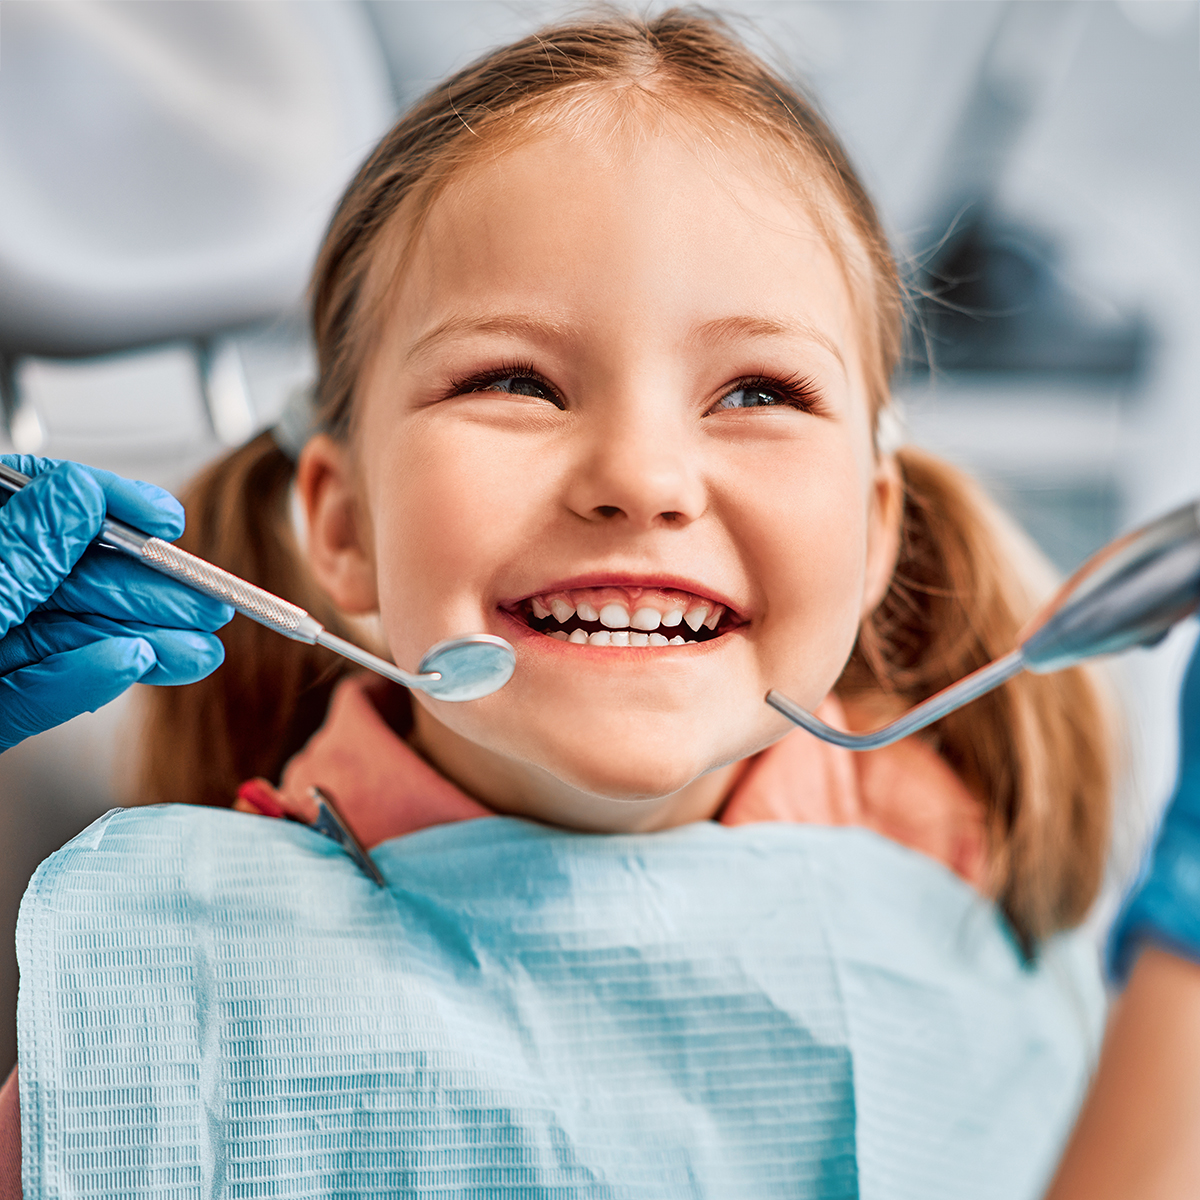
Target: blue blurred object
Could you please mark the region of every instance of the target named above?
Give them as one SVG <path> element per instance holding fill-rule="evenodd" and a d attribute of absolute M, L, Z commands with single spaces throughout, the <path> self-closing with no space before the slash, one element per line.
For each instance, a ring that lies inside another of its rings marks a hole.
<path fill-rule="evenodd" d="M 37 478 L 0 508 L 0 750 L 110 702 L 133 683 L 182 684 L 204 677 L 221 663 L 224 649 L 212 633 L 230 619 L 232 610 L 139 566 L 123 556 L 91 547 L 108 512 L 171 540 L 183 530 L 183 510 L 163 489 L 71 463 L 23 456 L 2 456 L 0 462 Z"/>
<path fill-rule="evenodd" d="M 127 1195 L 132 1162 L 151 1162 L 168 1146 L 171 1169 L 140 1175 L 139 1196 L 226 1195 L 241 1188 L 276 1197 L 371 1196 L 706 1198 L 885 1197 L 889 1200 L 1032 1200 L 1041 1195 L 1083 1092 L 1104 1009 L 1097 960 L 1084 934 L 1052 938 L 1035 964 L 1025 962 L 996 907 L 938 863 L 869 831 L 771 823 L 730 828 L 706 822 L 650 834 L 597 837 L 502 817 L 458 822 L 383 842 L 370 853 L 386 885 L 379 888 L 338 844 L 297 823 L 169 804 L 109 813 L 40 867 L 24 899 L 19 927 L 22 1120 L 39 1134 L 25 1153 L 26 1195 Z M 93 1145 L 120 1144 L 121 1154 L 79 1153 L 65 1129 L 85 1109 Z M 105 903 L 80 904 L 81 886 Z M 134 954 L 138 970 L 112 970 Z"/>
<path fill-rule="evenodd" d="M 1141 876 L 1127 900 L 1114 928 L 1110 946 L 1110 972 L 1121 983 L 1127 978 L 1141 946 L 1149 940 L 1200 963 L 1200 642 L 1196 643 L 1183 686 L 1180 705 L 1180 762 L 1177 782 Z"/>

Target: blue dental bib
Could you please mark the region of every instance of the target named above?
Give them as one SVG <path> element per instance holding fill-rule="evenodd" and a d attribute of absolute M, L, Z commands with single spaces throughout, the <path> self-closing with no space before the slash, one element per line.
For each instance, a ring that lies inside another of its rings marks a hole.
<path fill-rule="evenodd" d="M 335 844 L 299 825 L 211 809 L 170 806 L 111 812 L 39 867 L 23 902 L 18 933 L 21 1109 L 26 1200 L 48 1197 L 487 1197 L 588 1200 L 872 1197 L 881 1200 L 1033 1200 L 1045 1185 L 1073 1119 L 1099 1039 L 1102 999 L 1094 952 L 1081 938 L 1056 938 L 1032 968 L 1024 965 L 995 909 L 937 863 L 867 831 L 772 824 L 732 827 L 704 823 L 652 835 L 589 837 L 501 817 L 441 826 L 381 844 L 372 855 L 389 886 L 377 888 Z"/>

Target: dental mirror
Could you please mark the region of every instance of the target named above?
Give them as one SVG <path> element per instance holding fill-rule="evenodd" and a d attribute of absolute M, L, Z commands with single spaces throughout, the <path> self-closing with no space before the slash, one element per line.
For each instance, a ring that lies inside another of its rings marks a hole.
<path fill-rule="evenodd" d="M 422 683 L 420 688 L 435 699 L 456 702 L 475 700 L 495 692 L 507 683 L 515 669 L 515 652 L 508 642 L 494 635 L 477 634 L 443 641 L 432 647 L 423 657 L 418 667 L 418 676 L 434 675 L 441 676 Z"/>
<path fill-rule="evenodd" d="M 1017 648 L 924 701 L 897 720 L 873 732 L 858 734 L 836 730 L 774 689 L 766 695 L 767 703 L 799 726 L 823 740 L 851 750 L 867 750 L 885 747 L 919 730 L 1006 682 L 1023 670 L 1046 675 L 1096 656 L 1118 653 L 1135 646 L 1153 646 L 1200 605 L 1200 501 L 1187 504 L 1115 541 L 1086 561 L 1032 621 Z"/>

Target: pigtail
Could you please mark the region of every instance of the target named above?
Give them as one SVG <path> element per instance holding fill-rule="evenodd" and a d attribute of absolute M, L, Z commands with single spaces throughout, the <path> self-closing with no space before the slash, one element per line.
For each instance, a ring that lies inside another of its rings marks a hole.
<path fill-rule="evenodd" d="M 991 889 L 1028 949 L 1047 934 L 1080 922 L 1100 889 L 1110 834 L 1113 742 L 1107 700 L 1092 669 L 1077 668 L 1046 677 L 1027 673 L 935 724 L 929 732 L 941 754 L 985 806 L 991 842 Z M 897 454 L 905 489 L 901 550 L 890 590 L 860 632 L 857 647 L 839 685 L 839 694 L 871 724 L 890 710 L 909 707 L 1018 645 L 1022 630 L 1052 586 L 1052 573 L 1029 541 L 972 480 L 946 462 L 910 447 Z"/>
<path fill-rule="evenodd" d="M 136 793 L 139 801 L 229 805 L 240 782 L 257 775 L 276 780 L 284 764 L 321 724 L 334 683 L 347 671 L 345 662 L 325 649 L 288 640 L 239 614 L 219 633 L 227 651 L 224 664 L 208 678 L 184 688 L 145 688 L 144 751 Z M 183 497 L 188 525 L 180 546 L 304 607 L 329 628 L 339 629 L 330 604 L 303 568 L 290 518 L 289 495 L 294 466 L 269 433 L 263 433 L 215 463 L 194 480 Z"/>

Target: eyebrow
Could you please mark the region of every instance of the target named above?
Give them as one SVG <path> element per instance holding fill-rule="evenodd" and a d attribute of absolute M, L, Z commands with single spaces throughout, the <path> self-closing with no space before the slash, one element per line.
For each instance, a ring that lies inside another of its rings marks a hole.
<path fill-rule="evenodd" d="M 406 360 L 417 358 L 432 346 L 442 341 L 466 334 L 503 334 L 523 336 L 535 341 L 545 341 L 560 338 L 574 332 L 574 327 L 566 322 L 548 317 L 514 313 L 480 317 L 459 315 L 449 317 L 419 337 L 407 351 Z"/>
<path fill-rule="evenodd" d="M 754 315 L 736 315 L 709 320 L 696 328 L 692 336 L 696 341 L 718 341 L 745 338 L 801 337 L 817 344 L 829 352 L 837 361 L 845 373 L 846 369 L 845 359 L 836 343 L 820 329 L 806 322 L 800 321 L 787 322 Z"/>
<path fill-rule="evenodd" d="M 419 337 L 406 352 L 406 361 L 413 360 L 441 341 L 468 334 L 501 334 L 523 336 L 535 341 L 547 341 L 561 338 L 575 332 L 573 324 L 550 317 L 516 313 L 505 313 L 488 316 L 456 315 L 449 317 Z M 695 328 L 688 340 L 700 342 L 726 341 L 744 338 L 802 337 L 819 345 L 832 355 L 845 373 L 845 360 L 837 344 L 819 328 L 802 321 L 783 321 L 756 315 L 735 315 L 708 320 Z"/>

